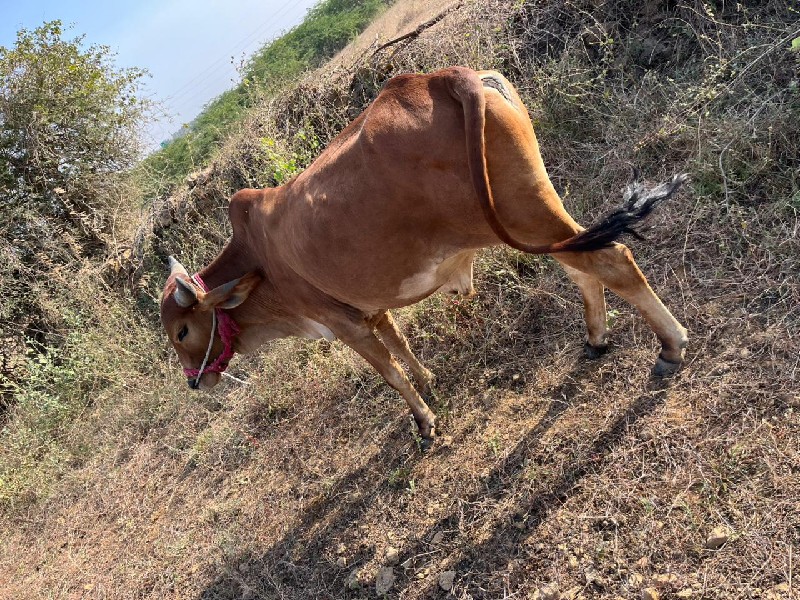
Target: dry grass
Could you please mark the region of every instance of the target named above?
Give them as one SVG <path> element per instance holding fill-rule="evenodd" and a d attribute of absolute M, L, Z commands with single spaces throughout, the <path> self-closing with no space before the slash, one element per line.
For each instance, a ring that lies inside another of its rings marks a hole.
<path fill-rule="evenodd" d="M 369 26 L 352 42 L 329 62 L 324 69 L 328 71 L 342 68 L 348 69 L 366 53 L 373 51 L 379 46 L 411 32 L 421 24 L 433 19 L 450 8 L 456 8 L 458 0 L 408 0 L 401 2 L 397 2 L 388 8 L 386 12 Z"/>
<path fill-rule="evenodd" d="M 586 222 L 616 201 L 632 161 L 654 179 L 685 168 L 693 173 L 693 188 L 659 213 L 649 243 L 635 243 L 633 252 L 654 287 L 693 335 L 686 366 L 672 381 L 658 382 L 648 376 L 658 343 L 631 307 L 609 297 L 614 346 L 596 363 L 583 360 L 580 297 L 553 262 L 500 249 L 482 253 L 476 270 L 478 298 L 463 303 L 435 297 L 397 315 L 418 354 L 439 377 L 434 406 L 441 419 L 440 439 L 428 455 L 419 453 L 405 404 L 356 356 L 340 344 L 282 341 L 260 356 L 242 358 L 231 368 L 250 385 L 224 384 L 211 395 L 189 394 L 164 339 L 150 368 L 138 367 L 116 398 L 102 397 L 76 427 L 100 450 L 65 472 L 48 496 L 7 509 L 0 518 L 0 598 L 372 598 L 379 569 L 392 567 L 391 598 L 640 598 L 644 588 L 656 588 L 662 598 L 796 598 L 800 518 L 800 295 L 797 208 L 800 101 L 795 87 L 797 58 L 779 43 L 798 25 L 787 4 L 776 1 L 745 9 L 679 2 L 660 13 L 659 3 L 595 3 L 544 1 L 520 5 L 466 4 L 416 39 L 394 46 L 377 62 L 365 55 L 353 71 L 321 72 L 300 83 L 300 91 L 265 105 L 213 165 L 209 181 L 187 189 L 139 232 L 140 290 L 154 295 L 161 282 L 155 252 L 183 247 L 193 265 L 203 264 L 225 238 L 222 211 L 228 188 L 275 176 L 275 163 L 309 154 L 296 132 L 311 130 L 324 145 L 392 72 L 460 63 L 504 68 L 525 95 L 537 125 L 546 163 L 570 210 Z M 710 532 L 725 527 L 730 539 L 717 550 L 704 548 Z M 265 157 L 259 139 L 283 140 L 285 155 Z M 439 575 L 455 571 L 452 591 L 441 590 Z"/>

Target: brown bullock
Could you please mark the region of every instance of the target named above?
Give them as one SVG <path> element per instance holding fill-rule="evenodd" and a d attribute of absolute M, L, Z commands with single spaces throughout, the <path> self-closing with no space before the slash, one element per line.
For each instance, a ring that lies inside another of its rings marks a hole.
<path fill-rule="evenodd" d="M 582 291 L 587 331 L 586 352 L 597 357 L 607 346 L 605 286 L 635 306 L 661 341 L 662 348 L 654 370 L 658 375 L 673 372 L 683 360 L 688 334 L 654 293 L 626 247 L 614 241 L 678 188 L 685 178 L 681 175 L 650 191 L 632 185 L 623 207 L 585 231 L 565 210 L 545 171 L 529 115 L 511 84 L 499 73 L 452 68 L 427 75 L 403 75 L 390 80 L 375 101 L 331 143 L 313 164 L 289 183 L 274 189 L 238 191 L 229 202 L 233 236 L 213 262 L 193 277 L 173 258 L 161 305 L 161 319 L 193 388 L 214 387 L 233 352 L 250 353 L 269 340 L 289 336 L 340 339 L 365 358 L 408 403 L 426 446 L 434 437 L 435 416 L 421 397 L 432 383 L 432 373 L 417 360 L 388 310 L 410 305 L 438 291 L 472 295 L 472 264 L 477 249 L 504 243 L 528 253 L 552 254 Z M 413 386 L 396 359 L 406 363 L 419 387 Z"/>

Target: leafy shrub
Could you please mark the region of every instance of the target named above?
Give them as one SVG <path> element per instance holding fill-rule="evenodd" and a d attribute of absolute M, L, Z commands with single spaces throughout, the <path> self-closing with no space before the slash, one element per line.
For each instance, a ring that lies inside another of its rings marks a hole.
<path fill-rule="evenodd" d="M 53 21 L 33 30 L 20 29 L 14 48 L 0 47 L 0 209 L 3 218 L 0 228 L 0 279 L 4 290 L 4 301 L 0 316 L 0 338 L 36 337 L 45 328 L 42 298 L 50 292 L 59 294 L 48 275 L 57 269 L 76 269 L 83 258 L 103 255 L 111 238 L 119 172 L 132 167 L 139 156 L 138 127 L 146 114 L 147 104 L 137 96 L 138 82 L 144 73 L 137 69 L 118 70 L 111 64 L 109 48 L 102 46 L 83 47 L 83 37 L 65 39 L 60 21 Z"/>
<path fill-rule="evenodd" d="M 0 187 L 4 213 L 11 212 L 16 218 L 15 226 L 10 229 L 16 239 L 53 231 L 53 222 L 26 225 L 21 218 L 27 211 L 34 211 L 37 217 L 70 224 L 79 241 L 98 242 L 106 225 L 106 192 L 111 184 L 107 177 L 132 166 L 139 157 L 137 135 L 146 105 L 137 95 L 137 83 L 144 73 L 138 69 L 116 70 L 109 62 L 110 50 L 102 45 L 82 49 L 83 37 L 64 39 L 60 21 L 52 21 L 34 30 L 20 29 L 15 48 L 0 47 Z M 18 252 L 35 254 L 35 245 L 19 247 Z"/>

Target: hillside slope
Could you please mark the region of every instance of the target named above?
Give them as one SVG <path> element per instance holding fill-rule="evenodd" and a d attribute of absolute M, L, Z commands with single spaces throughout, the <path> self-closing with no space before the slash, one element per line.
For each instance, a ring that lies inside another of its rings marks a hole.
<path fill-rule="evenodd" d="M 116 283 L 138 299 L 108 316 L 99 332 L 116 340 L 119 365 L 73 427 L 61 433 L 77 451 L 45 492 L 24 484 L 0 516 L 0 598 L 288 598 L 720 598 L 796 599 L 800 519 L 800 116 L 798 14 L 789 0 L 748 3 L 538 0 L 511 2 L 462 3 L 417 35 L 376 50 L 398 34 L 359 42 L 359 49 L 255 109 L 210 166 L 170 198 L 159 199 L 131 242 L 131 260 Z M 501 69 L 513 80 L 531 109 L 546 165 L 571 214 L 586 224 L 617 202 L 633 163 L 653 182 L 679 171 L 691 172 L 691 187 L 659 212 L 648 240 L 630 245 L 656 291 L 692 333 L 686 366 L 666 382 L 649 377 L 658 342 L 631 307 L 608 295 L 613 349 L 597 361 L 584 360 L 580 295 L 553 261 L 500 248 L 482 253 L 476 263 L 477 298 L 463 302 L 436 296 L 397 314 L 416 352 L 438 377 L 434 407 L 440 419 L 440 437 L 430 453 L 419 453 L 405 404 L 360 358 L 339 343 L 280 340 L 257 356 L 237 358 L 231 369 L 248 383 L 225 382 L 211 393 L 190 394 L 158 325 L 155 303 L 164 275 L 162 257 L 174 251 L 189 268 L 202 266 L 218 251 L 227 234 L 224 211 L 229 192 L 245 185 L 276 185 L 302 169 L 374 96 L 390 75 L 454 65 Z"/>

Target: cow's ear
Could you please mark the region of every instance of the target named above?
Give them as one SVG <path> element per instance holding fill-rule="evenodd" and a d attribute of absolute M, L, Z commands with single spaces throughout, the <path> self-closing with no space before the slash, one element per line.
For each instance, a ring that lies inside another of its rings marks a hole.
<path fill-rule="evenodd" d="M 189 308 L 198 302 L 203 292 L 194 286 L 187 271 L 183 265 L 172 256 L 168 256 L 168 260 L 170 272 L 170 276 L 175 276 L 176 289 L 173 294 L 174 299 L 179 306 L 185 308 Z"/>
<path fill-rule="evenodd" d="M 200 307 L 205 310 L 209 310 L 214 308 L 229 309 L 238 306 L 245 301 L 251 292 L 261 281 L 261 277 L 258 273 L 252 272 L 240 278 L 230 281 L 211 290 L 200 299 Z"/>
<path fill-rule="evenodd" d="M 176 286 L 174 294 L 174 298 L 177 304 L 184 308 L 188 308 L 199 302 L 203 298 L 204 294 L 185 276 L 179 274 L 175 279 Z"/>

